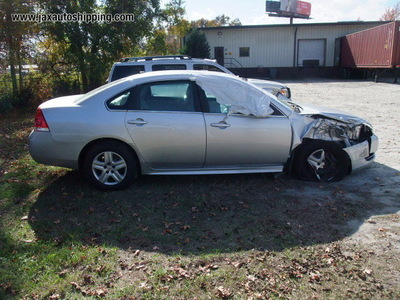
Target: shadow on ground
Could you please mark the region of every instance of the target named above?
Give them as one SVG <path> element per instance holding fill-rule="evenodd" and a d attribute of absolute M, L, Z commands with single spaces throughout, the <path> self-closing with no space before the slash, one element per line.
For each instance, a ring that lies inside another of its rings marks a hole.
<path fill-rule="evenodd" d="M 190 176 L 152 176 L 142 177 L 127 190 L 115 192 L 103 192 L 95 190 L 82 181 L 82 175 L 76 172 L 70 172 L 53 182 L 39 196 L 29 215 L 30 223 L 36 234 L 36 238 L 61 244 L 78 243 L 89 245 L 104 245 L 160 252 L 168 254 L 179 253 L 183 255 L 222 252 L 229 252 L 253 249 L 281 250 L 292 247 L 336 241 L 354 233 L 364 221 L 374 215 L 394 213 L 399 210 L 399 205 L 389 206 L 375 198 L 373 190 L 383 183 L 377 179 L 377 174 L 398 174 L 397 170 L 376 163 L 370 168 L 354 175 L 355 182 L 349 177 L 342 182 L 329 184 L 302 182 L 288 178 L 259 174 L 246 175 Z M 400 199 L 398 192 L 390 196 L 394 199 Z"/>

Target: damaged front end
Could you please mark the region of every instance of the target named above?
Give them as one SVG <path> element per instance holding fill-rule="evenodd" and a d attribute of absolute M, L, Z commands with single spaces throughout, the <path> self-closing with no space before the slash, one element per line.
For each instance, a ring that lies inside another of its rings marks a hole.
<path fill-rule="evenodd" d="M 302 136 L 302 139 L 320 140 L 334 142 L 338 143 L 349 156 L 351 163 L 351 169 L 354 170 L 365 166 L 374 160 L 376 151 L 378 147 L 378 138 L 373 134 L 372 127 L 369 123 L 359 118 L 344 115 L 334 114 L 316 114 L 306 116 L 311 119 L 311 121 L 305 130 Z"/>

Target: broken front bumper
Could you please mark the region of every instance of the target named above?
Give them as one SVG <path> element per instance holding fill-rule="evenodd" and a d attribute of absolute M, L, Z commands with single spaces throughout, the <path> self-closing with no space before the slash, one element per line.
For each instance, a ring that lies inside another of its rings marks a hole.
<path fill-rule="evenodd" d="M 344 149 L 348 154 L 351 161 L 352 171 L 353 171 L 366 166 L 375 160 L 375 152 L 377 151 L 379 143 L 377 135 L 371 135 L 371 142 L 367 141 L 345 148 Z"/>

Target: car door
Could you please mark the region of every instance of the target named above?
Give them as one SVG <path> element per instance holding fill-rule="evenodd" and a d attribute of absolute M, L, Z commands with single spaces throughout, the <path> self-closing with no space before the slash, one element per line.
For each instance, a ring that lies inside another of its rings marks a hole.
<path fill-rule="evenodd" d="M 229 108 L 216 102 L 216 98 L 211 95 L 207 95 L 207 99 L 210 112 L 204 114 L 205 118 L 207 137 L 206 168 L 242 168 L 278 166 L 283 166 L 289 156 L 291 141 L 291 127 L 289 119 L 286 116 L 273 106 L 274 112 L 271 116 L 264 118 L 259 118 L 252 116 L 247 116 L 240 114 L 227 114 Z"/>
<path fill-rule="evenodd" d="M 204 118 L 200 108 L 193 82 L 186 80 L 181 81 L 169 81 L 150 83 L 141 85 L 135 88 L 135 92 L 134 109 L 126 112 L 125 123 L 133 142 L 144 161 L 153 169 L 169 169 L 176 170 L 188 168 L 199 168 L 203 167 L 205 160 L 206 136 L 204 122 Z"/>

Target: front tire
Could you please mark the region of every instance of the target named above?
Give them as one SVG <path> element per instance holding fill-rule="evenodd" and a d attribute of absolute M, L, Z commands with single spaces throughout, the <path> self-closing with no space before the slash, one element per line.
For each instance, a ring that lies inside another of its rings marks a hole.
<path fill-rule="evenodd" d="M 83 169 L 85 176 L 90 183 L 97 188 L 103 190 L 119 190 L 128 187 L 133 181 L 137 175 L 137 165 L 136 160 L 130 148 L 124 144 L 113 141 L 107 141 L 93 146 L 88 152 L 84 160 Z"/>
<path fill-rule="evenodd" d="M 336 143 L 324 141 L 312 141 L 300 146 L 294 157 L 294 173 L 297 178 L 301 180 L 314 181 L 329 182 L 338 181 L 347 175 L 350 164 L 349 158 L 346 152 Z"/>

